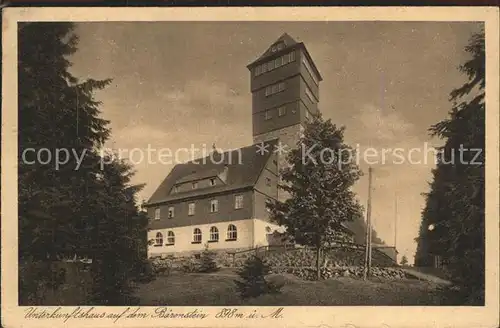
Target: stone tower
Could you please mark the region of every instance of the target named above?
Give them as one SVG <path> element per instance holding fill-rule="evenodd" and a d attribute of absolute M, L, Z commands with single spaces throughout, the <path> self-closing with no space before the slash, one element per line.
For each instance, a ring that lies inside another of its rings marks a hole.
<path fill-rule="evenodd" d="M 319 93 L 319 84 L 322 78 L 304 44 L 295 40 L 285 33 L 280 37 L 256 60 L 247 66 L 251 74 L 252 110 L 253 140 L 255 144 L 272 139 L 279 138 L 280 142 L 289 149 L 296 146 L 303 124 L 312 115 L 318 111 Z M 285 156 L 279 156 L 278 167 L 282 168 L 285 164 Z"/>

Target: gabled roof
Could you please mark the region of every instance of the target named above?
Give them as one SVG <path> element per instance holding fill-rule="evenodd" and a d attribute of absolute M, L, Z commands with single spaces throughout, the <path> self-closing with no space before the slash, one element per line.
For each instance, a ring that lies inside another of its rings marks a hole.
<path fill-rule="evenodd" d="M 303 42 L 297 42 L 290 36 L 286 33 L 283 33 L 276 41 L 272 43 L 266 51 L 258 58 L 246 66 L 248 69 L 252 69 L 256 65 L 267 60 L 268 59 L 279 55 L 288 51 L 293 48 L 301 48 L 305 54 L 318 77 L 321 82 L 323 79 L 311 56 L 308 51 Z M 272 51 L 273 46 L 281 42 L 282 42 L 286 45 L 282 50 L 276 51 Z"/>
<path fill-rule="evenodd" d="M 181 164 L 177 164 L 159 186 L 148 201 L 146 206 L 166 202 L 177 201 L 188 198 L 235 190 L 254 186 L 269 159 L 272 154 L 277 143 L 278 139 L 274 139 L 263 143 L 268 151 L 264 152 L 258 151 L 262 148 L 260 144 L 256 144 L 227 152 L 214 154 L 209 156 Z M 227 175 L 225 183 L 217 186 L 191 190 L 183 192 L 171 193 L 172 188 L 177 184 L 184 182 L 193 181 L 215 176 L 227 169 Z"/>
<path fill-rule="evenodd" d="M 277 52 L 276 51 L 272 51 L 272 47 L 277 44 L 282 42 L 285 46 L 284 49 L 290 48 L 298 43 L 290 36 L 286 33 L 284 33 L 257 59 L 257 61 L 261 61 L 260 60 L 273 55 Z"/>

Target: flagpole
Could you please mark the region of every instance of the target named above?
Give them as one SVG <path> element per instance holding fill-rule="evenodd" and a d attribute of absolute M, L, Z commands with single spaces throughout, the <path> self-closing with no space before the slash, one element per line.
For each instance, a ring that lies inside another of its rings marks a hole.
<path fill-rule="evenodd" d="M 395 258 L 397 264 L 397 237 L 398 219 L 398 196 L 396 191 L 395 196 L 395 205 L 394 230 L 394 242 Z"/>
<path fill-rule="evenodd" d="M 368 170 L 369 174 L 368 191 L 367 212 L 366 217 L 367 215 L 366 229 L 367 229 L 366 233 L 365 258 L 364 279 L 366 280 L 370 273 L 372 256 L 372 233 L 371 216 L 371 212 L 372 178 L 372 169 L 370 166 Z"/>

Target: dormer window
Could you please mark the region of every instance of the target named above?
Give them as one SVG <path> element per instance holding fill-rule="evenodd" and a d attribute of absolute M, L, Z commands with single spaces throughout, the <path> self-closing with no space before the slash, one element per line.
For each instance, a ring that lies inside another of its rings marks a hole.
<path fill-rule="evenodd" d="M 271 48 L 271 52 L 273 52 L 273 53 L 277 51 L 277 46 L 275 45 L 274 44 Z"/>
<path fill-rule="evenodd" d="M 216 179 L 215 178 L 211 178 L 210 181 L 210 186 L 215 186 L 216 184 Z"/>
<path fill-rule="evenodd" d="M 193 182 L 192 185 L 192 189 L 197 189 L 198 185 L 198 183 L 197 182 Z"/>

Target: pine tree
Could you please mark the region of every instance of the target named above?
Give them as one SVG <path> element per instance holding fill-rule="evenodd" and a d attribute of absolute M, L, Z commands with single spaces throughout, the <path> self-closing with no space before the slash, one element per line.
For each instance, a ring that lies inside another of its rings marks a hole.
<path fill-rule="evenodd" d="M 208 244 L 207 243 L 204 250 L 201 254 L 199 271 L 202 272 L 207 273 L 214 272 L 219 270 L 219 267 L 217 266 L 216 257 L 216 253 L 213 251 L 209 250 Z"/>
<path fill-rule="evenodd" d="M 416 257 L 417 264 L 427 264 L 433 255 L 440 255 L 445 261 L 450 277 L 460 288 L 466 302 L 476 304 L 484 304 L 485 239 L 484 220 L 485 202 L 484 198 L 485 132 L 485 105 L 484 101 L 485 73 L 485 43 L 484 30 L 473 35 L 466 50 L 472 58 L 460 66 L 460 70 L 467 75 L 468 80 L 465 84 L 451 92 L 450 96 L 453 106 L 448 118 L 432 126 L 430 130 L 431 134 L 444 139 L 445 143 L 438 158 L 437 166 L 433 173 L 433 180 L 430 191 L 426 196 L 426 206 L 422 214 L 422 220 Z"/>
<path fill-rule="evenodd" d="M 132 174 L 130 167 L 114 160 L 101 167 L 104 162 L 99 149 L 110 136 L 108 122 L 100 117 L 99 102 L 94 99 L 95 92 L 106 87 L 112 81 L 108 80 L 99 81 L 91 79 L 80 81 L 71 74 L 69 57 L 77 51 L 78 38 L 73 32 L 74 26 L 70 23 L 24 23 L 19 26 L 19 190 L 19 238 L 20 304 L 42 301 L 32 298 L 37 292 L 23 274 L 32 274 L 37 280 L 35 286 L 47 285 L 52 279 L 53 273 L 52 264 L 62 257 L 87 256 L 93 259 L 94 285 L 99 285 L 101 277 L 99 272 L 106 276 L 115 274 L 117 281 L 112 285 L 116 290 L 125 289 L 132 272 L 114 264 L 112 258 L 129 256 L 125 261 L 136 259 L 137 247 L 141 247 L 137 235 L 145 231 L 144 219 L 131 220 L 139 214 L 131 199 L 140 186 L 127 186 Z M 37 154 L 51 155 L 51 160 L 37 159 Z M 56 154 L 63 156 L 64 164 L 56 161 Z M 78 162 L 76 155 L 83 161 Z M 111 247 L 115 254 L 111 255 Z M 118 237 L 124 239 L 118 242 Z"/>
<path fill-rule="evenodd" d="M 237 272 L 241 280 L 235 280 L 236 287 L 242 299 L 246 299 L 256 297 L 266 293 L 275 292 L 273 286 L 264 277 L 270 273 L 270 268 L 266 262 L 259 256 L 250 256 L 245 262 L 243 267 Z"/>
<path fill-rule="evenodd" d="M 400 263 L 402 266 L 406 266 L 408 264 L 408 260 L 406 256 L 407 255 L 403 255 L 403 256 Z"/>
<path fill-rule="evenodd" d="M 295 148 L 290 151 L 287 158 L 290 167 L 283 169 L 280 173 L 283 183 L 278 186 L 291 196 L 285 201 L 270 203 L 269 207 L 272 220 L 278 224 L 286 227 L 286 232 L 296 243 L 316 247 L 317 280 L 320 280 L 320 260 L 322 249 L 330 243 L 340 240 L 350 239 L 350 232 L 343 224 L 357 219 L 362 220 L 362 208 L 351 188 L 355 182 L 360 178 L 361 172 L 355 162 L 352 149 L 344 143 L 344 128 L 338 128 L 329 120 L 325 121 L 319 113 L 306 125 L 303 135 Z"/>

